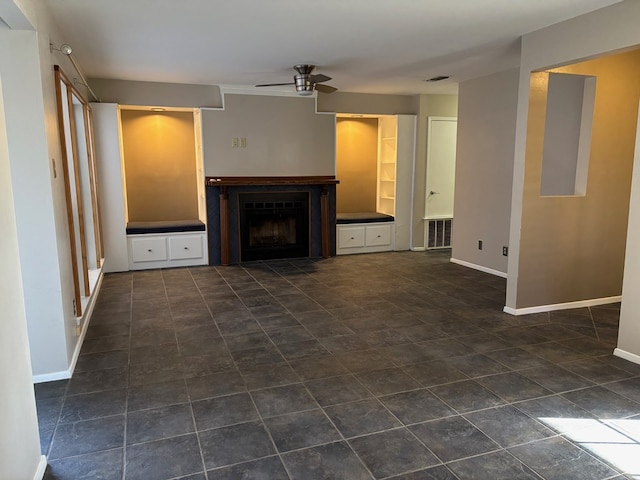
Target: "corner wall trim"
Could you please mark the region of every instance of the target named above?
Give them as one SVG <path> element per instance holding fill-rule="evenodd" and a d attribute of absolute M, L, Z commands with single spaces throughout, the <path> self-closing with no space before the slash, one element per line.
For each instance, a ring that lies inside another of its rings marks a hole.
<path fill-rule="evenodd" d="M 507 273 L 503 272 L 479 265 L 453 258 L 451 258 L 449 262 L 477 270 L 490 274 L 504 278 L 507 278 Z"/>
<path fill-rule="evenodd" d="M 41 455 L 39 463 L 33 479 L 34 480 L 42 480 L 44 477 L 47 465 L 47 459 L 45 455 Z"/>
<path fill-rule="evenodd" d="M 570 309 L 596 306 L 620 302 L 622 300 L 622 296 L 614 296 L 610 297 L 605 297 L 593 299 L 570 302 L 537 306 L 521 308 L 514 308 L 506 306 L 503 309 L 504 312 L 512 315 L 522 315 L 536 313 L 541 313 L 553 311 Z"/>
<path fill-rule="evenodd" d="M 640 364 L 640 355 L 637 355 L 618 348 L 615 348 L 613 354 L 613 355 L 624 359 L 636 364 Z"/>

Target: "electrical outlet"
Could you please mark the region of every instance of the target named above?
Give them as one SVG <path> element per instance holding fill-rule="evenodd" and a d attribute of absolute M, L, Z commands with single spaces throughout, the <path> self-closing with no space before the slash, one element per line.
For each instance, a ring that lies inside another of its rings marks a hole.
<path fill-rule="evenodd" d="M 502 248 L 502 252 L 503 256 L 508 256 L 508 246 L 503 246 Z"/>
<path fill-rule="evenodd" d="M 483 249 L 483 242 L 482 240 L 478 240 L 478 249 L 481 250 Z"/>
<path fill-rule="evenodd" d="M 232 138 L 232 148 L 238 148 L 239 144 L 239 139 L 237 137 L 233 137 L 235 138 Z"/>
<path fill-rule="evenodd" d="M 240 140 L 240 148 L 246 148 L 247 144 L 247 139 L 245 137 L 241 137 Z"/>

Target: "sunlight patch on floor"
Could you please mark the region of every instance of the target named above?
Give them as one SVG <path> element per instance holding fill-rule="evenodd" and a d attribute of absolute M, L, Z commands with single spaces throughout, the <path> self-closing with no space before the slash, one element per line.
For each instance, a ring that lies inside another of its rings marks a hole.
<path fill-rule="evenodd" d="M 596 457 L 635 478 L 640 479 L 640 420 L 634 419 L 599 419 L 577 418 L 559 418 L 539 417 L 540 421 L 591 453 Z"/>

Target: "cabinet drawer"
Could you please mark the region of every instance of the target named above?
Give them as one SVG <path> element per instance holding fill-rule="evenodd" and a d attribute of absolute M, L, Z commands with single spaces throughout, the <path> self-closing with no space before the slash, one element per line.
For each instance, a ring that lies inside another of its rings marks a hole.
<path fill-rule="evenodd" d="M 203 236 L 180 236 L 178 237 L 169 237 L 169 252 L 170 260 L 201 258 L 203 255 Z"/>
<path fill-rule="evenodd" d="M 380 225 L 378 226 L 366 226 L 366 236 L 365 240 L 367 246 L 374 246 L 391 245 L 391 225 Z"/>
<path fill-rule="evenodd" d="M 338 230 L 338 248 L 348 248 L 363 247 L 365 243 L 364 242 L 365 236 L 364 231 L 364 227 L 340 227 Z"/>
<path fill-rule="evenodd" d="M 141 262 L 160 261 L 167 260 L 166 239 L 165 237 L 157 237 L 155 238 L 137 238 L 131 239 L 132 254 L 132 262 Z"/>

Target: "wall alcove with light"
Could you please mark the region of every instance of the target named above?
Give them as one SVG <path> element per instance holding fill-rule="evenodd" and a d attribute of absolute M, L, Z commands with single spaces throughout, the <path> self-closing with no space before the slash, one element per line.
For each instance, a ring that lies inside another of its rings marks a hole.
<path fill-rule="evenodd" d="M 199 109 L 119 106 L 120 144 L 123 187 L 130 269 L 144 269 L 206 263 L 204 182 L 201 150 L 200 115 Z"/>

